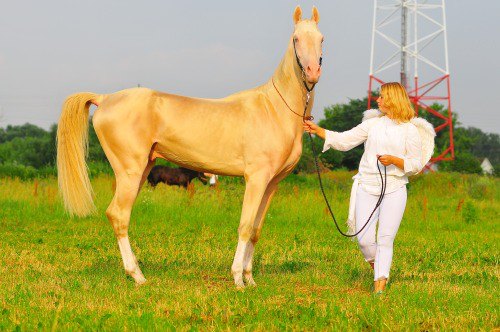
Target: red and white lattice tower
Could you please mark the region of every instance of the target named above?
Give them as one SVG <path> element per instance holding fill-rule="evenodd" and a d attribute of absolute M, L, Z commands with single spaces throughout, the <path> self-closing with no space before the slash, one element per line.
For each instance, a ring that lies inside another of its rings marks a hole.
<path fill-rule="evenodd" d="M 399 81 L 406 88 L 417 113 L 423 110 L 438 118 L 442 122 L 435 127 L 436 132 L 447 131 L 449 136 L 449 145 L 435 157 L 431 159 L 431 164 L 439 161 L 454 159 L 453 129 L 451 105 L 445 8 L 445 0 L 374 0 L 374 11 L 372 32 L 369 84 L 368 89 L 368 109 L 375 98 L 371 92 L 378 89 L 381 84 L 390 81 Z M 449 111 L 444 115 L 429 107 L 435 103 L 442 104 Z M 411 74 L 414 82 L 408 80 Z"/>

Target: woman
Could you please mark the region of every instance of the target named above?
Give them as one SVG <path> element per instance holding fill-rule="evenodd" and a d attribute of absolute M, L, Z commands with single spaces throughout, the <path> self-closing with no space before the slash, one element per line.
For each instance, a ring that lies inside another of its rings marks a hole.
<path fill-rule="evenodd" d="M 323 129 L 311 121 L 305 121 L 304 130 L 320 137 L 325 140 L 323 152 L 330 148 L 342 151 L 347 151 L 365 142 L 365 150 L 360 162 L 359 171 L 354 177 L 354 183 L 351 195 L 351 208 L 356 230 L 360 230 L 367 221 L 377 202 L 381 191 L 381 181 L 377 165 L 377 160 L 387 168 L 387 181 L 385 195 L 380 206 L 375 212 L 366 227 L 357 237 L 360 247 L 365 259 L 372 267 L 374 271 L 374 292 L 379 293 L 384 292 L 389 276 L 393 253 L 393 243 L 405 210 L 407 196 L 406 185 L 409 176 L 420 172 L 428 160 L 427 156 L 422 157 L 422 143 L 418 127 L 411 122 L 415 115 L 407 94 L 402 85 L 396 82 L 383 84 L 377 101 L 380 111 L 372 110 L 365 112 L 365 119 L 370 112 L 373 118 L 365 120 L 359 125 L 348 131 L 342 132 L 336 132 Z M 432 128 L 425 120 L 419 119 L 419 125 L 425 122 L 424 126 Z M 376 230 L 378 220 L 378 233 Z"/>

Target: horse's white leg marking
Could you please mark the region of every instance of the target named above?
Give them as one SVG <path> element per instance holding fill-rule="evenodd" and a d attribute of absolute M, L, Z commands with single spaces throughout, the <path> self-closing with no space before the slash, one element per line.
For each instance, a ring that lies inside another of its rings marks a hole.
<path fill-rule="evenodd" d="M 142 284 L 146 282 L 146 280 L 142 273 L 140 269 L 136 258 L 131 248 L 128 236 L 118 238 L 118 243 L 123 262 L 126 273 L 133 277 L 138 284 Z"/>
<path fill-rule="evenodd" d="M 240 225 L 238 229 L 239 239 L 231 270 L 237 287 L 242 288 L 245 286 L 243 280 L 243 265 L 246 251 L 248 250 L 253 251 L 253 244 L 249 245 L 253 234 L 254 222 L 258 212 L 261 201 L 267 187 L 269 180 L 269 172 L 261 172 L 250 175 L 247 178 L 246 188 L 244 196 Z"/>
<path fill-rule="evenodd" d="M 247 285 L 256 286 L 252 273 L 253 263 L 253 257 L 255 246 L 258 241 L 260 237 L 261 230 L 266 216 L 266 214 L 277 188 L 277 182 L 273 182 L 269 184 L 264 195 L 260 204 L 259 209 L 254 222 L 253 229 L 253 233 L 250 241 L 247 247 L 245 254 L 243 265 L 243 275 Z"/>
<path fill-rule="evenodd" d="M 245 252 L 243 263 L 243 276 L 245 281 L 248 286 L 256 286 L 256 284 L 254 280 L 253 279 L 252 271 L 253 265 L 253 256 L 255 248 L 255 244 L 252 240 L 248 244 L 247 249 Z"/>
<path fill-rule="evenodd" d="M 244 239 L 240 235 L 237 247 L 232 266 L 231 270 L 234 278 L 235 285 L 239 288 L 244 288 L 245 286 L 242 275 L 243 271 L 243 261 L 245 253 L 249 244 L 249 241 Z"/>

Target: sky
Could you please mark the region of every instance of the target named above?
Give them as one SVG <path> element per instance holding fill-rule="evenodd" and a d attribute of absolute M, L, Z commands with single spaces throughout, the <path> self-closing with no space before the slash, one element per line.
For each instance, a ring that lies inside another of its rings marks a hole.
<path fill-rule="evenodd" d="M 325 37 L 322 76 L 317 86 L 313 114 L 317 120 L 323 118 L 323 109 L 330 105 L 364 97 L 368 89 L 372 25 L 374 9 L 371 0 L 319 0 L 315 1 L 261 0 L 246 1 L 224 0 L 203 1 L 133 0 L 98 0 L 74 1 L 70 0 L 14 1 L 0 0 L 0 125 L 32 123 L 47 129 L 58 120 L 63 102 L 68 95 L 78 92 L 110 93 L 138 85 L 179 95 L 208 98 L 218 98 L 263 84 L 269 79 L 285 52 L 293 27 L 292 15 L 296 4 L 301 6 L 304 17 L 310 18 L 312 5 L 316 5 L 320 14 L 319 28 Z M 446 11 L 452 111 L 458 113 L 461 125 L 477 127 L 487 132 L 499 133 L 500 117 L 497 108 L 500 66 L 498 61 L 500 22 L 500 0 L 469 1 L 461 0 L 447 0 Z M 380 42 L 375 50 L 382 52 L 386 46 Z M 384 78 L 397 82 L 399 75 Z"/>

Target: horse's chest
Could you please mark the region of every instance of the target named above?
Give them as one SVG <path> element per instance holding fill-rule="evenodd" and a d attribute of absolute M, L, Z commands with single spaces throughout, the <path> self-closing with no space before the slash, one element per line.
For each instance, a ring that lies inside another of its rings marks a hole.
<path fill-rule="evenodd" d="M 301 156 L 302 152 L 302 143 L 301 141 L 294 144 L 292 150 L 290 154 L 290 159 L 295 162 L 299 160 Z"/>
<path fill-rule="evenodd" d="M 296 140 L 298 141 L 293 142 L 290 149 L 286 155 L 286 158 L 285 165 L 289 167 L 293 167 L 299 160 L 301 156 L 302 152 L 302 144 L 301 140 Z"/>

